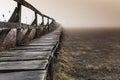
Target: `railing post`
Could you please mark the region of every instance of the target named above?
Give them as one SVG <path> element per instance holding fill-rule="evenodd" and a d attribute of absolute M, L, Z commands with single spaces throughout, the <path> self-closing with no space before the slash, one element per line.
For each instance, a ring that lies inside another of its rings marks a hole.
<path fill-rule="evenodd" d="M 37 13 L 35 11 L 35 24 L 37 27 Z"/>
<path fill-rule="evenodd" d="M 42 24 L 41 24 L 43 27 L 43 32 L 41 33 L 45 34 L 45 27 L 44 20 L 44 16 L 42 16 Z"/>
<path fill-rule="evenodd" d="M 42 16 L 42 25 L 44 25 L 44 16 Z"/>
<path fill-rule="evenodd" d="M 21 29 L 17 29 L 16 40 L 16 45 L 20 45 L 21 43 Z M 19 20 L 18 20 L 20 24 L 21 22 L 21 8 L 22 8 L 20 3 L 17 3 L 18 12 L 18 16 Z"/>
<path fill-rule="evenodd" d="M 21 11 L 22 7 L 21 4 L 17 3 L 18 9 L 19 21 L 20 23 L 21 21 Z"/>
<path fill-rule="evenodd" d="M 49 18 L 47 18 L 48 26 L 49 24 Z"/>
<path fill-rule="evenodd" d="M 47 27 L 48 25 L 47 29 L 49 33 L 49 18 L 47 18 Z"/>
<path fill-rule="evenodd" d="M 52 19 L 51 25 L 52 23 L 51 27 L 51 31 L 55 30 L 54 29 L 54 20 Z"/>
<path fill-rule="evenodd" d="M 28 41 L 29 36 L 32 31 L 32 29 L 27 29 L 27 31 L 23 37 L 23 40 L 22 38 L 21 43 L 26 43 L 26 41 Z M 36 28 L 36 30 L 34 38 L 38 37 L 37 32 L 38 32 L 37 27 L 37 12 L 35 12 L 35 18 L 31 24 L 31 26 L 35 26 Z"/>
<path fill-rule="evenodd" d="M 39 29 L 37 26 L 36 30 L 35 38 L 39 37 Z M 37 20 L 38 22 L 37 12 L 35 12 L 35 21 L 36 27 L 37 25 L 38 27 Z M 38 29 L 37 30 L 37 28 L 38 28 Z"/>

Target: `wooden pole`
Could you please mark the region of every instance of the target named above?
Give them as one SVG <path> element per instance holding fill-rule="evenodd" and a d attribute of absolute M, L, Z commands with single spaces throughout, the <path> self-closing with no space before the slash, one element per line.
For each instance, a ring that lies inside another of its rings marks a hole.
<path fill-rule="evenodd" d="M 21 43 L 21 29 L 17 29 L 16 40 L 16 45 L 20 45 Z M 19 23 L 21 23 L 21 7 L 22 9 L 21 4 L 17 3 L 18 13 L 17 11 L 18 15 L 19 19 L 18 17 L 19 21 L 18 19 Z"/>
<path fill-rule="evenodd" d="M 47 18 L 47 22 L 49 26 L 49 18 Z"/>
<path fill-rule="evenodd" d="M 49 33 L 49 18 L 47 18 L 47 21 L 48 31 Z"/>
<path fill-rule="evenodd" d="M 44 16 L 42 16 L 42 25 L 44 25 Z"/>
<path fill-rule="evenodd" d="M 35 11 L 35 23 L 37 27 L 37 13 Z"/>
<path fill-rule="evenodd" d="M 37 12 L 35 12 L 35 25 L 38 26 L 37 21 L 38 21 Z M 36 31 L 35 38 L 39 37 L 39 29 L 36 29 Z"/>

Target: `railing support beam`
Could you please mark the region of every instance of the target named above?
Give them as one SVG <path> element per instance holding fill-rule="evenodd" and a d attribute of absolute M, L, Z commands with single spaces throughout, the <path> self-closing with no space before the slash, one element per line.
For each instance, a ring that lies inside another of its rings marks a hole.
<path fill-rule="evenodd" d="M 17 29 L 16 38 L 16 45 L 20 45 L 21 43 L 21 29 Z M 18 16 L 19 20 L 18 20 L 20 24 L 21 22 L 21 12 L 22 8 L 20 3 L 17 3 L 18 13 L 17 12 Z"/>
<path fill-rule="evenodd" d="M 44 16 L 42 16 L 42 25 L 44 25 Z"/>

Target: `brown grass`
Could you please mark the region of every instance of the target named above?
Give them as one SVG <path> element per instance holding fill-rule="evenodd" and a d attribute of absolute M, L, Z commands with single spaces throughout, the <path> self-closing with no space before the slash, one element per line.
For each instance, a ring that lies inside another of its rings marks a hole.
<path fill-rule="evenodd" d="M 120 78 L 120 38 L 119 33 L 120 35 L 120 30 L 112 30 L 110 31 L 102 31 L 102 33 L 97 31 L 97 32 L 92 31 L 92 33 L 90 32 L 83 34 L 85 33 L 74 32 L 76 33 L 67 32 L 65 31 L 64 33 L 62 47 L 60 51 L 60 53 L 56 62 L 55 67 L 56 65 L 57 76 L 58 80 L 119 80 Z"/>
<path fill-rule="evenodd" d="M 74 71 L 73 65 L 73 61 L 71 60 L 74 60 L 70 57 L 66 57 L 68 56 L 64 50 L 65 49 L 61 49 L 60 54 L 57 60 L 55 65 L 57 74 L 57 79 L 60 80 L 75 80 L 73 76 L 71 75 Z"/>

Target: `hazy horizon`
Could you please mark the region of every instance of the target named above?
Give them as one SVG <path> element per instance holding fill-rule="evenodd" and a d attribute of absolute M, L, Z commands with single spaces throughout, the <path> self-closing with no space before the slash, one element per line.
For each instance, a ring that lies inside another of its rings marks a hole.
<path fill-rule="evenodd" d="M 75 26 L 82 27 L 119 27 L 120 25 L 120 1 L 118 0 L 84 0 L 38 0 L 25 0 L 30 3 L 34 6 L 40 11 L 42 12 L 42 13 L 54 18 L 57 22 L 61 23 L 63 26 L 68 27 L 73 27 L 71 26 L 77 27 Z M 15 0 L 5 0 L 0 2 L 0 21 L 4 21 L 4 17 L 3 19 L 2 14 L 5 14 L 5 20 L 8 20 L 13 11 L 16 6 L 16 2 L 13 1 Z M 22 14 L 22 22 L 25 23 L 30 24 L 34 18 L 34 12 L 28 9 L 23 7 Z M 42 18 L 39 18 L 39 24 L 41 19 Z M 10 10 L 10 14 L 9 12 Z"/>

